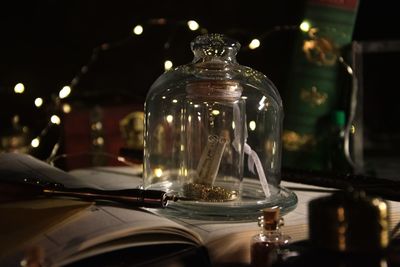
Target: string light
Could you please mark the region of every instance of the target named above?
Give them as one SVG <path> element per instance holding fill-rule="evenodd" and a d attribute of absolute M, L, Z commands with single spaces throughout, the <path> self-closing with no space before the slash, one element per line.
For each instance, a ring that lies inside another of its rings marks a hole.
<path fill-rule="evenodd" d="M 307 21 L 303 21 L 300 25 L 299 27 L 301 31 L 306 32 L 308 32 L 310 30 L 311 26 L 309 22 Z"/>
<path fill-rule="evenodd" d="M 251 131 L 254 131 L 256 128 L 256 122 L 254 121 L 250 121 L 249 123 L 249 127 Z"/>
<path fill-rule="evenodd" d="M 18 94 L 20 94 L 24 93 L 25 89 L 25 87 L 23 83 L 17 83 L 14 88 L 14 92 Z"/>
<path fill-rule="evenodd" d="M 71 92 L 71 87 L 69 86 L 65 86 L 60 90 L 59 94 L 59 98 L 62 99 L 63 99 L 69 96 Z"/>
<path fill-rule="evenodd" d="M 187 23 L 188 26 L 191 31 L 195 31 L 199 29 L 200 27 L 200 25 L 194 20 L 189 20 Z"/>
<path fill-rule="evenodd" d="M 133 32 L 135 35 L 141 35 L 143 33 L 143 29 L 144 30 L 142 25 L 138 25 L 134 27 Z"/>
<path fill-rule="evenodd" d="M 259 39 L 253 39 L 248 46 L 249 48 L 253 50 L 259 47 L 261 43 Z"/>
<path fill-rule="evenodd" d="M 218 110 L 212 110 L 212 112 L 211 113 L 216 116 L 220 114 L 220 111 Z"/>
<path fill-rule="evenodd" d="M 172 61 L 168 60 L 167 59 L 164 63 L 164 68 L 166 71 L 171 69 L 173 66 L 173 65 Z"/>
<path fill-rule="evenodd" d="M 62 106 L 62 108 L 63 112 L 67 114 L 68 113 L 70 113 L 72 109 L 70 105 L 68 103 L 64 103 Z"/>
<path fill-rule="evenodd" d="M 104 43 L 94 48 L 87 64 L 81 67 L 79 72 L 74 76 L 69 85 L 64 86 L 59 92 L 58 97 L 54 98 L 55 107 L 64 113 L 71 113 L 71 106 L 66 103 L 62 103 L 58 100 L 66 98 L 71 94 L 73 88 L 77 86 L 83 75 L 87 74 L 91 67 L 99 57 L 100 52 L 125 45 L 130 41 L 131 37 L 111 43 Z M 310 35 L 312 30 L 311 25 L 308 21 L 304 21 L 299 25 L 283 25 L 275 26 L 252 39 L 248 45 L 243 47 L 244 51 L 254 50 L 260 47 L 263 40 L 271 34 L 275 32 L 290 30 L 299 30 L 306 32 Z M 168 24 L 174 24 L 178 26 L 184 26 L 191 31 L 198 31 L 203 34 L 208 32 L 207 29 L 200 27 L 199 23 L 195 20 L 183 21 L 170 21 L 163 18 L 157 18 L 155 19 L 151 19 L 141 24 L 136 25 L 132 30 L 134 35 L 142 35 L 144 30 L 143 24 L 144 25 L 164 26 Z M 45 136 L 52 125 L 57 125 L 61 124 L 61 118 L 56 115 L 50 117 L 50 121 L 38 137 L 32 140 L 31 145 L 33 148 L 39 147 L 41 138 Z M 353 75 L 353 70 L 339 54 L 338 61 L 343 64 L 350 75 Z M 18 94 L 24 93 L 25 87 L 23 83 L 19 83 L 14 86 L 14 92 Z M 172 60 L 164 60 L 164 68 L 166 72 L 174 66 Z M 168 50 L 173 40 L 174 35 L 170 35 L 164 46 L 164 50 Z M 44 103 L 43 99 L 39 97 L 34 99 L 34 105 L 37 107 L 41 107 Z M 256 127 L 255 122 L 250 122 L 249 127 L 252 131 Z M 172 122 L 173 118 L 168 116 L 167 115 L 167 120 Z M 97 144 L 105 142 L 103 140 L 96 140 Z M 176 103 L 179 101 L 173 98 L 172 103 Z M 232 128 L 236 127 L 233 123 Z M 162 99 L 166 99 L 165 95 Z M 55 146 L 58 146 L 58 142 Z"/>
<path fill-rule="evenodd" d="M 61 121 L 60 117 L 59 117 L 56 115 L 52 115 L 50 119 L 51 123 L 58 125 L 62 122 Z"/>
<path fill-rule="evenodd" d="M 37 137 L 38 138 L 34 138 L 31 142 L 31 146 L 34 148 L 35 148 L 39 147 L 40 143 L 40 139 Z"/>
<path fill-rule="evenodd" d="M 39 97 L 34 100 L 34 105 L 39 108 L 40 107 L 43 105 L 43 99 Z"/>
<path fill-rule="evenodd" d="M 173 119 L 173 116 L 171 115 L 167 115 L 166 119 L 168 123 L 172 123 Z"/>

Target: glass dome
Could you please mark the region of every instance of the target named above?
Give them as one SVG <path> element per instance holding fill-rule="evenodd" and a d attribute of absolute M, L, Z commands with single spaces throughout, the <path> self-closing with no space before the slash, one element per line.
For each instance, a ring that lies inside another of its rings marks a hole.
<path fill-rule="evenodd" d="M 279 205 L 284 213 L 296 207 L 297 198 L 293 193 L 280 186 L 281 152 L 281 140 L 283 109 L 281 98 L 274 84 L 263 74 L 237 63 L 236 55 L 240 47 L 239 43 L 219 34 L 200 35 L 190 44 L 195 57 L 192 62 L 164 73 L 154 82 L 147 95 L 145 107 L 144 156 L 144 188 L 171 191 L 179 195 L 182 200 L 172 204 L 172 209 L 189 211 L 190 216 L 213 217 L 225 216 L 230 218 L 243 217 L 254 214 L 256 216 L 261 208 Z"/>

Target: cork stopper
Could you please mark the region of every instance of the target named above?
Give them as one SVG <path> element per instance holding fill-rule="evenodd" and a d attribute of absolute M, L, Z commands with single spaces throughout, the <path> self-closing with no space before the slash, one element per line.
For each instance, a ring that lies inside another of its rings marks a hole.
<path fill-rule="evenodd" d="M 277 207 L 273 207 L 275 208 L 266 208 L 262 210 L 263 215 L 262 218 L 262 227 L 266 230 L 275 230 L 279 228 L 281 222 L 280 215 L 280 209 Z"/>

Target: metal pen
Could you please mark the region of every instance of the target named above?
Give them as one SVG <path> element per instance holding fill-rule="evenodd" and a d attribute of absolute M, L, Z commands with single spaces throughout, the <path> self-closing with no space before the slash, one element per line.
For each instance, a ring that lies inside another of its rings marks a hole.
<path fill-rule="evenodd" d="M 98 201 L 111 201 L 116 202 L 127 205 L 140 207 L 159 208 L 165 208 L 168 204 L 169 201 L 176 201 L 178 200 L 177 196 L 158 190 L 133 189 L 111 190 L 102 190 L 87 188 L 44 188 L 42 191 L 43 194 L 47 196 L 54 196 L 75 197 L 83 200 Z"/>
<path fill-rule="evenodd" d="M 105 190 L 89 188 L 69 188 L 57 183 L 49 183 L 41 184 L 35 179 L 26 179 L 23 183 L 19 182 L 5 181 L 0 181 L 0 202 L 22 199 L 30 199 L 37 196 L 62 197 L 72 197 L 89 201 L 110 201 L 130 206 L 139 207 L 160 208 L 164 208 L 167 206 L 169 201 L 177 201 L 179 196 L 159 190 L 148 190 L 136 188 L 132 189 L 110 190 Z"/>

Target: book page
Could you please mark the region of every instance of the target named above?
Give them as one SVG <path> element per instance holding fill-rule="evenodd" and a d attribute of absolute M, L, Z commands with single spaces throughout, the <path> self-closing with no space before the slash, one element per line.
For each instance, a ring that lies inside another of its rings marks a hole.
<path fill-rule="evenodd" d="M 50 165 L 47 163 L 27 154 L 13 153 L 0 153 L 0 182 L 4 181 L 8 181 L 21 183 L 25 183 L 25 180 L 35 181 L 47 183 L 59 183 L 64 185 L 67 187 L 85 187 L 98 188 L 96 183 L 89 182 L 84 180 L 78 179 L 70 174 Z"/>
<path fill-rule="evenodd" d="M 17 251 L 28 246 L 41 238 L 43 234 L 50 231 L 56 227 L 60 227 L 66 224 L 70 221 L 79 216 L 79 214 L 92 205 L 92 203 L 66 199 L 36 199 L 36 200 L 13 202 L 0 204 L 0 213 L 2 218 L 0 221 L 0 260 Z"/>
<path fill-rule="evenodd" d="M 141 209 L 129 209 L 120 207 L 108 206 L 96 206 L 84 215 L 78 220 L 60 229 L 47 234 L 46 238 L 56 241 L 59 246 L 49 253 L 57 258 L 62 262 L 66 261 L 73 254 L 75 260 L 123 247 L 127 244 L 122 242 L 104 245 L 108 242 L 131 237 L 128 246 L 139 246 L 164 243 L 185 243 L 200 246 L 202 242 L 200 236 L 187 230 L 185 227 L 172 221 Z M 144 239 L 137 239 L 135 236 L 146 235 L 150 238 Z M 98 249 L 92 249 L 96 247 L 97 245 Z"/>
<path fill-rule="evenodd" d="M 44 259 L 43 266 L 58 266 L 87 257 L 110 251 L 128 246 L 132 247 L 137 246 L 165 243 L 182 243 L 189 244 L 193 246 L 200 246 L 202 242 L 200 236 L 177 223 L 141 209 L 132 209 L 110 206 L 98 206 L 94 205 L 80 212 L 78 216 L 67 222 L 48 228 L 42 228 L 35 241 L 32 245 L 39 247 L 44 251 Z M 24 256 L 21 250 L 0 263 L 1 266 L 19 266 L 19 263 Z M 61 206 L 59 211 L 65 211 L 65 207 Z M 135 238 L 136 235 L 141 238 Z M 10 237 L 14 237 L 13 233 Z"/>

